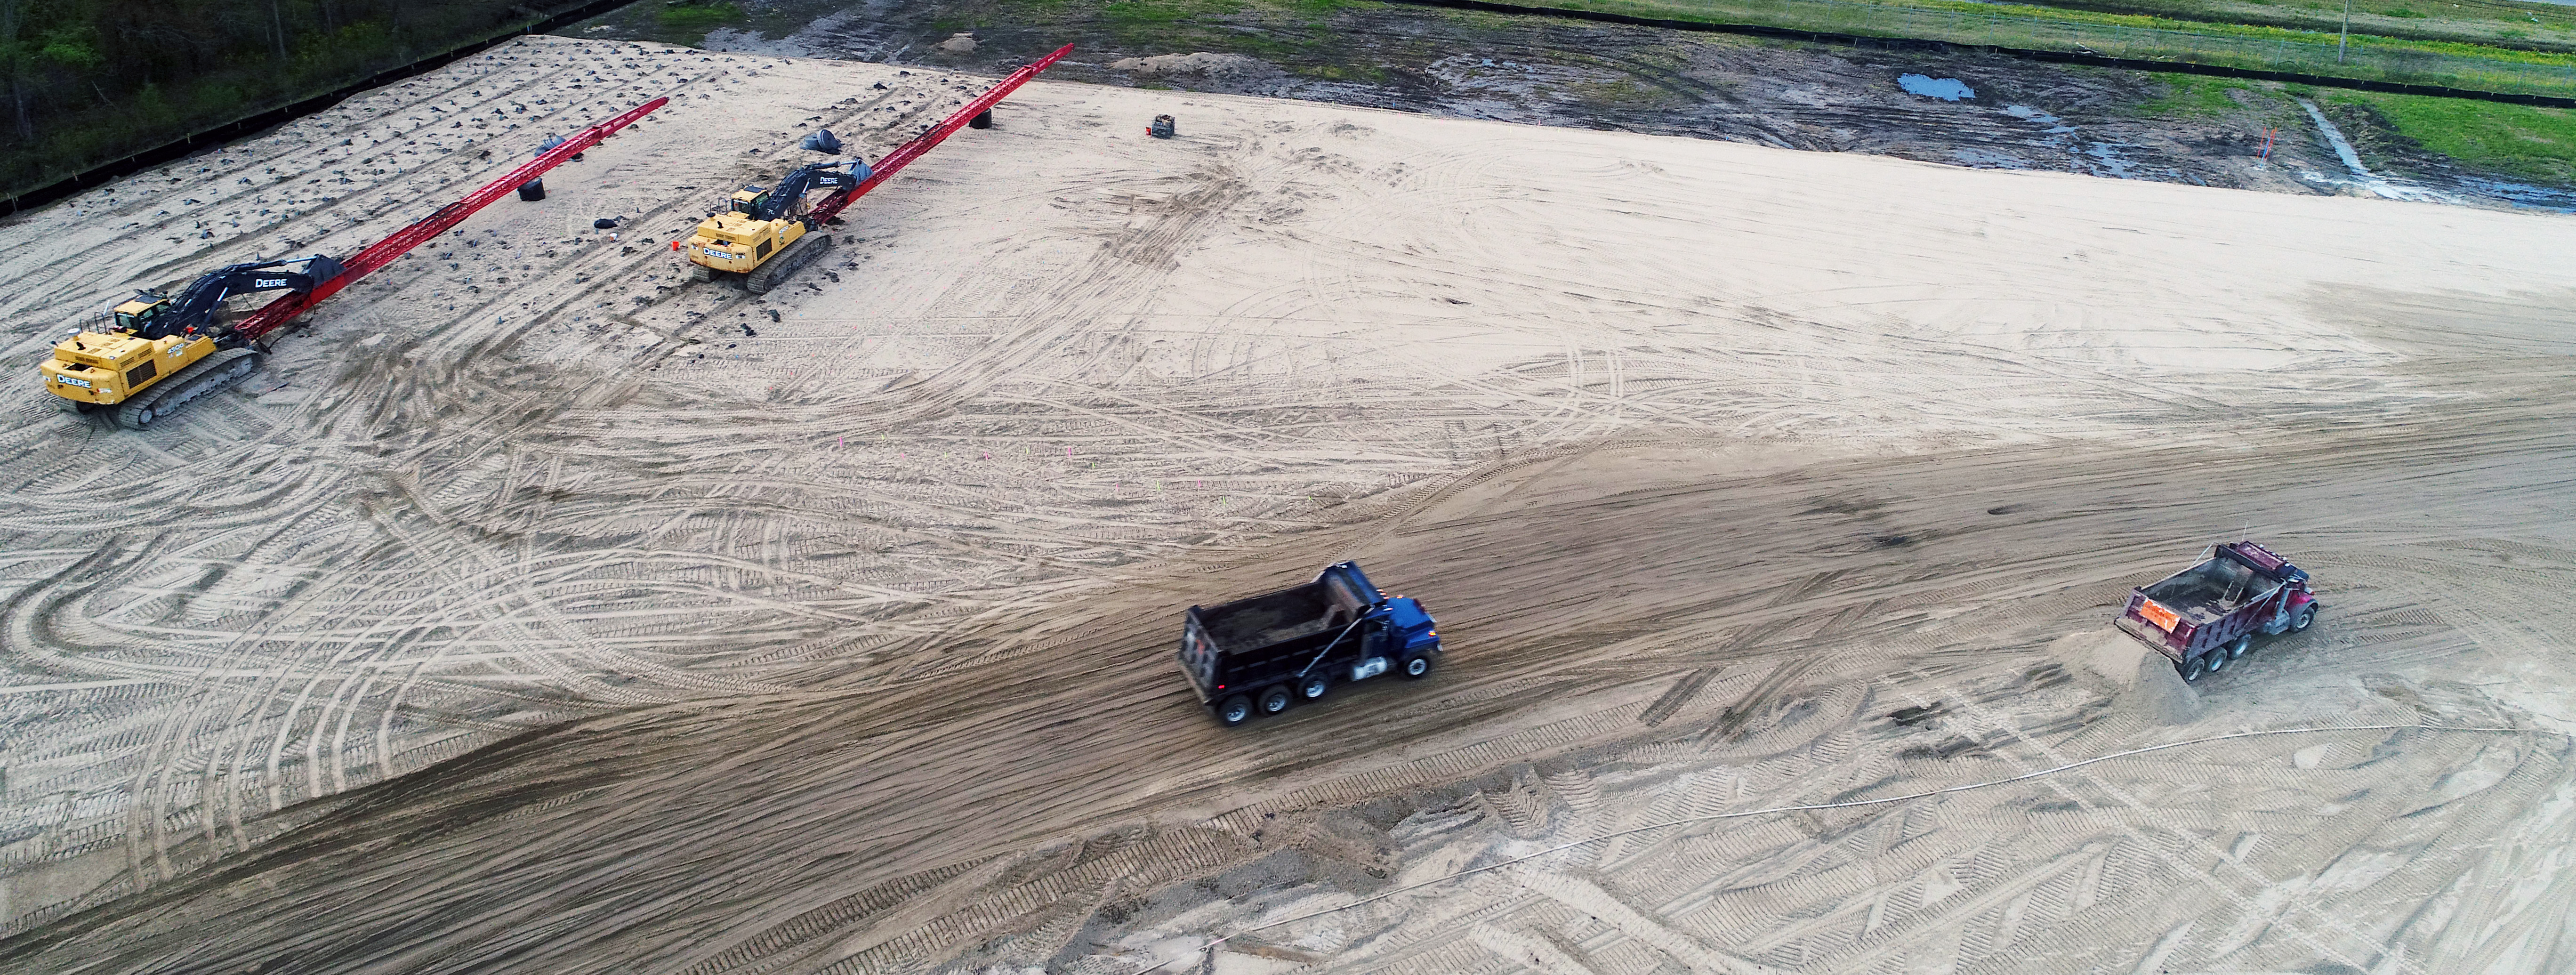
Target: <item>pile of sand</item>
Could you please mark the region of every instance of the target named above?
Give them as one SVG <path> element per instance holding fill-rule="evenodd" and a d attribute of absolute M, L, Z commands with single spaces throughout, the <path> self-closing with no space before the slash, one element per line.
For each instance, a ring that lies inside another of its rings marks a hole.
<path fill-rule="evenodd" d="M 2116 711 L 2143 721 L 2169 726 L 2187 723 L 2202 716 L 2200 693 L 2183 679 L 2168 659 L 2110 626 L 2070 634 L 2052 643 L 2051 652 L 2072 672 L 2110 691 Z"/>

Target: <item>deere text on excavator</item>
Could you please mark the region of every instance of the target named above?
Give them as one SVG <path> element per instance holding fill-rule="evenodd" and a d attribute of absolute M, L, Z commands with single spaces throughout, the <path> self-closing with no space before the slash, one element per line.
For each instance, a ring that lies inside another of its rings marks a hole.
<path fill-rule="evenodd" d="M 747 186 L 724 202 L 725 209 L 702 222 L 686 243 L 690 280 L 702 282 L 724 275 L 741 275 L 746 291 L 764 293 L 833 246 L 831 235 L 812 232 L 829 222 L 858 197 L 869 192 L 956 131 L 971 124 L 984 127 L 995 104 L 1071 51 L 1070 43 L 1039 60 L 1021 68 L 926 131 L 884 155 L 873 168 L 862 161 L 809 164 L 790 172 L 773 187 Z M 828 131 L 818 131 L 803 141 L 804 148 L 835 154 L 841 147 Z M 807 195 L 822 188 L 834 191 L 817 201 L 808 202 Z"/>
<path fill-rule="evenodd" d="M 459 224 L 480 209 L 667 103 L 657 98 L 572 136 L 510 173 L 342 261 L 323 256 L 232 264 L 202 276 L 174 295 L 148 290 L 115 307 L 113 323 L 98 331 L 74 329 L 39 368 L 46 389 L 82 414 L 114 407 L 118 424 L 130 429 L 141 429 L 187 402 L 229 386 L 256 369 L 267 348 L 266 337 L 328 297 Z M 290 292 L 237 321 L 223 321 L 223 304 L 232 296 L 270 290 Z"/>

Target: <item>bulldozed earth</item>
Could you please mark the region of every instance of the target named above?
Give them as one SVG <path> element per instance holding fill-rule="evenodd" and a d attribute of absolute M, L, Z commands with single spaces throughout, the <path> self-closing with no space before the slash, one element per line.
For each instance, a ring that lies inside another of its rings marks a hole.
<path fill-rule="evenodd" d="M 806 161 L 797 139 L 826 126 L 872 159 L 987 83 L 930 69 L 537 37 L 0 226 L 12 362 L 27 363 L 105 300 L 250 255 L 350 251 L 509 168 L 541 139 L 667 92 L 674 104 L 548 177 L 544 202 L 507 201 L 322 307 L 247 384 L 141 433 L 59 411 L 30 380 L 0 399 L 0 575 L 6 967 L 81 972 L 2552 972 L 2570 968 L 2576 691 L 2570 355 L 2576 223 L 2548 214 L 2024 172 L 1215 94 L 1038 81 L 848 213 L 831 255 L 767 296 L 688 282 L 668 244 L 733 189 Z M 1368 682 L 1231 730 L 1201 709 L 1171 660 L 1182 610 L 1296 582 L 1345 557 L 1438 615 L 1448 656 L 1425 683 Z M 2129 591 L 2238 536 L 2264 540 L 2315 575 L 2321 619 L 2194 685 L 2107 624 Z"/>
<path fill-rule="evenodd" d="M 1973 46 L 1888 38 L 1826 43 L 1599 23 L 1564 17 L 1466 12 L 1403 4 L 1168 3 L 1095 6 L 1010 0 L 882 0 L 852 7 L 848 0 L 773 0 L 752 6 L 740 23 L 711 31 L 699 42 L 712 49 L 759 54 L 907 63 L 999 74 L 1070 41 L 1082 52 L 1055 77 L 1151 89 L 1261 95 L 1453 117 L 1691 137 L 1828 152 L 1854 152 L 1981 168 L 2045 171 L 2291 193 L 2433 200 L 2468 206 L 2576 211 L 2576 188 L 2565 179 L 2510 172 L 2502 151 L 2462 160 L 2425 146 L 2365 95 L 2296 85 L 2046 63 Z M 663 32 L 653 7 L 638 5 L 574 28 L 586 37 L 641 37 Z M 2516 110 L 2474 102 L 2450 102 L 2455 114 Z M 2547 132 L 2521 131 L 2498 141 L 2548 143 Z"/>

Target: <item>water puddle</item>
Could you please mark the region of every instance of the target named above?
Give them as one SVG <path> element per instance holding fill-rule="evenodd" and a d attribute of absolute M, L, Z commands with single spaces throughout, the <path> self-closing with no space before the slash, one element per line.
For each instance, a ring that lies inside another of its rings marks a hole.
<path fill-rule="evenodd" d="M 2021 105 L 2008 105 L 2003 109 L 2007 114 L 2037 124 L 2053 126 L 2045 131 L 2049 133 L 2069 133 L 2077 131 L 2076 127 L 2064 123 L 2062 119 L 2043 110 Z"/>
<path fill-rule="evenodd" d="M 1952 151 L 1951 156 L 1958 164 L 1975 168 L 2024 170 L 2032 168 L 2032 164 L 2022 157 L 1997 150 L 1981 148 L 1967 148 Z"/>
<path fill-rule="evenodd" d="M 2337 155 L 2354 176 L 2367 179 L 2374 176 L 2359 159 L 2354 149 L 2339 128 L 2326 118 L 2314 103 L 2305 99 L 2296 99 L 2297 103 L 2307 112 Z"/>
<path fill-rule="evenodd" d="M 2507 181 L 2472 177 L 2461 177 L 2457 180 L 2463 187 L 2484 196 L 2504 201 L 2518 207 L 2548 210 L 2563 213 L 2576 213 L 2576 191 L 2541 187 Z"/>
<path fill-rule="evenodd" d="M 2114 144 L 2096 143 L 2084 151 L 2083 155 L 2090 157 L 2095 163 L 2090 167 L 2094 175 L 2122 179 L 2137 178 L 2135 163 L 2119 154 Z"/>
<path fill-rule="evenodd" d="M 1953 102 L 1975 97 L 1973 89 L 1958 79 L 1952 78 L 1935 79 L 1924 74 L 1902 74 L 1898 80 L 1901 88 L 1911 94 Z"/>

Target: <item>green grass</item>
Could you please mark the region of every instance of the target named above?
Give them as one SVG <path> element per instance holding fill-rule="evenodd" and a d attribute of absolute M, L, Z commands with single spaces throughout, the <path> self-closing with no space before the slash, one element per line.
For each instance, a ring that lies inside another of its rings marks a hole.
<path fill-rule="evenodd" d="M 2361 106 L 2372 111 L 2398 133 L 2433 152 L 2447 156 L 2470 168 L 2551 186 L 2576 186 L 2576 111 L 2447 98 L 2341 91 L 2323 96 L 2328 103 Z"/>
<path fill-rule="evenodd" d="M 1240 11 L 1243 4 L 1230 0 L 1119 0 L 1102 4 L 1099 9 L 1102 19 L 1114 27 L 1163 26 L 1202 16 L 1231 14 Z"/>
<path fill-rule="evenodd" d="M 2360 34 L 2420 40 L 2443 40 L 2541 50 L 2576 51 L 2576 8 L 2556 4 L 2515 0 L 2476 0 L 2471 4 L 2446 0 L 2355 0 L 2352 6 L 2353 29 Z M 2173 21 L 2264 26 L 2332 33 L 2341 27 L 2344 9 L 2341 3 L 2290 3 L 2267 0 L 2021 0 L 2039 6 L 2106 13 L 2151 16 Z"/>
<path fill-rule="evenodd" d="M 716 28 L 740 24 L 747 20 L 743 10 L 735 2 L 701 3 L 666 6 L 654 15 L 661 39 L 694 47 L 702 43 L 706 34 Z"/>
<path fill-rule="evenodd" d="M 2157 118 L 2211 118 L 2246 111 L 2248 106 L 2242 99 L 2276 101 L 2264 86 L 2249 81 L 2178 74 L 2160 74 L 2156 77 L 2167 89 L 2164 95 L 2139 104 L 2134 109 L 2138 115 Z M 2248 93 L 2240 97 L 2237 92 Z"/>
<path fill-rule="evenodd" d="M 2132 108 L 2146 117 L 2213 119 L 2247 115 L 2262 124 L 2293 128 L 2311 124 L 2289 99 L 2302 96 L 2329 106 L 2361 107 L 2378 124 L 2430 152 L 2445 156 L 2472 170 L 2545 186 L 2576 186 L 2576 111 L 2463 99 L 2373 93 L 2176 74 L 2156 75 L 2166 93 Z"/>
<path fill-rule="evenodd" d="M 1053 27 L 1105 35 L 1115 46 L 1132 50 L 1186 53 L 1196 51 L 1242 53 L 1276 61 L 1341 61 L 1338 40 L 1327 19 L 1338 11 L 1382 5 L 1368 0 L 1115 0 L 1094 4 L 1052 0 L 1003 0 L 977 7 L 979 14 L 997 22 L 1023 27 Z M 1369 70 L 1360 64 L 1339 64 L 1345 73 Z"/>
<path fill-rule="evenodd" d="M 2513 49 L 2469 41 L 2400 38 L 2354 33 L 2349 57 L 2339 57 L 2333 32 L 2038 5 L 1934 0 L 1555 0 L 1555 5 L 1641 16 L 1715 23 L 1747 23 L 1828 32 L 1934 40 L 1975 45 L 2048 50 L 2085 50 L 2116 57 L 2172 61 L 2495 91 L 2576 96 L 2576 57 L 2562 51 Z"/>
<path fill-rule="evenodd" d="M 2032 3 L 1990 3 L 1977 0 L 1808 0 L 1554 0 L 1550 5 L 1717 23 L 1763 22 L 1783 14 L 1815 23 L 1818 30 L 1836 23 L 1862 22 L 1935 24 L 1946 18 L 1906 19 L 1908 12 L 1963 14 L 1983 20 L 2031 20 L 2051 25 L 2130 28 L 2183 32 L 2209 37 L 2331 45 L 2338 41 L 2334 28 L 2298 29 L 2225 21 L 2196 20 L 2153 13 L 2116 13 Z M 2419 40 L 2354 31 L 2353 45 L 2436 54 L 2454 54 L 2557 66 L 2576 65 L 2576 59 L 2555 52 L 2508 50 L 2474 42 Z M 2009 33 L 2017 26 L 1999 24 L 1994 30 Z"/>

